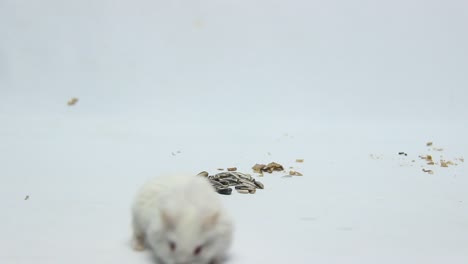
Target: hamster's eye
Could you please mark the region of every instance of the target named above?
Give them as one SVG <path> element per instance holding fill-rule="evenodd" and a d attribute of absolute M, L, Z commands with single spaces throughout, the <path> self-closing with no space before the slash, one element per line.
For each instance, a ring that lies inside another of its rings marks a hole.
<path fill-rule="evenodd" d="M 176 249 L 176 245 L 173 241 L 169 241 L 169 247 L 171 251 L 174 251 Z"/>
<path fill-rule="evenodd" d="M 202 246 L 197 246 L 194 250 L 193 254 L 195 255 L 199 255 L 202 250 Z"/>

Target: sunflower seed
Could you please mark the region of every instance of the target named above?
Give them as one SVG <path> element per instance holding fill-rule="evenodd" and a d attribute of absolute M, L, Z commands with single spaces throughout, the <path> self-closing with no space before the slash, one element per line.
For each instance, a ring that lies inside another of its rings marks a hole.
<path fill-rule="evenodd" d="M 226 188 L 222 189 L 217 189 L 217 192 L 220 194 L 226 195 L 230 195 L 232 192 L 232 188 Z"/>
<path fill-rule="evenodd" d="M 264 186 L 261 182 L 254 180 L 255 185 L 260 189 L 264 189 Z"/>
<path fill-rule="evenodd" d="M 220 173 L 213 175 L 207 175 L 208 173 L 204 171 L 198 174 L 198 176 L 202 176 L 207 178 L 210 182 L 213 187 L 218 193 L 227 195 L 231 194 L 232 190 L 231 186 L 242 193 L 255 193 L 257 189 L 263 189 L 264 185 L 260 182 L 255 180 L 250 174 L 246 174 L 235 171 L 220 172 Z"/>

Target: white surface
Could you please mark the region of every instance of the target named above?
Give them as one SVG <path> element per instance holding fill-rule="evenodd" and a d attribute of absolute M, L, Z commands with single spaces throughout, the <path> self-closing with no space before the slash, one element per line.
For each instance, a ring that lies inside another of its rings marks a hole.
<path fill-rule="evenodd" d="M 129 207 L 134 193 L 144 180 L 166 171 L 177 170 L 194 172 L 232 166 L 248 172 L 254 163 L 275 161 L 303 172 L 303 177 L 281 178 L 281 174 L 267 175 L 261 180 L 267 188 L 252 195 L 235 195 L 223 197 L 236 220 L 237 228 L 232 263 L 466 263 L 468 259 L 468 182 L 466 164 L 448 168 L 436 168 L 434 176 L 423 173 L 417 155 L 429 153 L 424 142 L 431 141 L 445 149 L 442 154 L 449 159 L 466 155 L 468 144 L 466 137 L 468 66 L 467 1 L 73 1 L 4 1 L 0 2 L 0 209 L 0 262 L 9 264 L 54 263 L 150 263 L 147 255 L 129 250 Z M 74 95 L 81 100 L 70 108 L 65 104 Z M 396 154 L 400 151 L 408 152 L 406 160 Z M 304 164 L 294 164 L 295 158 L 305 158 Z M 381 155 L 383 159 L 371 159 L 370 154 Z"/>

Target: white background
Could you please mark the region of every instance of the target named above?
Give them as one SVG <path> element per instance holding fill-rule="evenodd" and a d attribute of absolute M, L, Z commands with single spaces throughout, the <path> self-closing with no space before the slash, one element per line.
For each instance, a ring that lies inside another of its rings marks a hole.
<path fill-rule="evenodd" d="M 283 178 L 281 172 L 260 178 L 267 188 L 252 195 L 221 196 L 236 222 L 236 238 L 232 250 L 232 263 L 468 263 L 468 184 L 466 164 L 444 168 L 433 166 L 434 175 L 421 172 L 423 162 L 417 155 L 432 154 L 435 160 L 462 158 L 468 147 L 467 107 L 468 63 L 468 2 L 461 0 L 327 1 L 139 0 L 28 1 L 24 0 L 0 0 L 0 262 L 6 264 L 53 263 L 150 263 L 148 255 L 130 250 L 129 208 L 135 191 L 147 179 L 168 171 L 198 172 L 206 169 L 215 174 L 216 168 L 235 166 L 245 173 L 256 163 L 275 161 L 303 172 L 303 177 Z M 428 140 L 445 151 L 437 152 L 424 146 Z M 66 103 L 72 97 L 79 97 L 78 103 L 70 108 Z M 297 158 L 306 159 L 303 164 L 294 163 Z M 397 155 L 401 151 L 408 153 L 407 157 Z"/>

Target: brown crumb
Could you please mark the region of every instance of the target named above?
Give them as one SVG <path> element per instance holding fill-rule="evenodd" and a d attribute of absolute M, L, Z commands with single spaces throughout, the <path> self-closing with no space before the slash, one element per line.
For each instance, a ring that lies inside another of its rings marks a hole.
<path fill-rule="evenodd" d="M 252 168 L 255 173 L 259 173 L 266 172 L 271 173 L 274 171 L 282 171 L 284 170 L 283 166 L 275 162 L 272 162 L 267 165 L 261 164 L 255 164 Z"/>
<path fill-rule="evenodd" d="M 450 165 L 455 165 L 450 161 L 440 160 L 440 166 L 443 167 L 448 167 Z"/>
<path fill-rule="evenodd" d="M 76 104 L 78 102 L 78 98 L 73 97 L 73 98 L 70 99 L 67 103 L 68 106 L 72 106 Z"/>
<path fill-rule="evenodd" d="M 303 163 L 304 161 L 304 159 L 296 159 L 296 162 L 299 163 Z"/>
<path fill-rule="evenodd" d="M 299 172 L 292 170 L 290 170 L 289 173 L 289 175 L 294 176 L 303 176 L 303 174 Z"/>
<path fill-rule="evenodd" d="M 464 162 L 464 158 L 462 157 L 461 157 L 458 159 L 462 162 Z"/>
<path fill-rule="evenodd" d="M 227 168 L 227 171 L 235 171 L 238 169 L 235 167 L 230 167 L 232 168 Z"/>
<path fill-rule="evenodd" d="M 422 171 L 427 173 L 429 174 L 433 174 L 435 173 L 431 170 L 428 170 L 423 168 Z"/>
<path fill-rule="evenodd" d="M 252 168 L 255 173 L 261 173 L 262 171 L 266 166 L 267 165 L 261 164 L 255 164 Z"/>
<path fill-rule="evenodd" d="M 428 142 L 427 141 L 426 146 L 432 146 L 433 144 L 433 142 Z"/>
<path fill-rule="evenodd" d="M 217 168 L 218 171 L 224 171 L 224 169 L 222 168 Z"/>
<path fill-rule="evenodd" d="M 426 164 L 429 165 L 433 165 L 436 164 L 432 161 L 430 161 Z"/>
<path fill-rule="evenodd" d="M 419 156 L 420 158 L 425 160 L 429 162 L 432 161 L 432 156 L 431 155 L 428 155 L 424 156 Z"/>
<path fill-rule="evenodd" d="M 272 162 L 267 165 L 267 166 L 263 168 L 263 171 L 265 171 L 269 173 L 272 173 L 274 171 L 282 171 L 284 170 L 283 166 L 275 162 Z"/>

